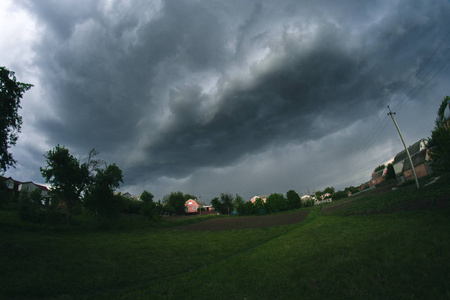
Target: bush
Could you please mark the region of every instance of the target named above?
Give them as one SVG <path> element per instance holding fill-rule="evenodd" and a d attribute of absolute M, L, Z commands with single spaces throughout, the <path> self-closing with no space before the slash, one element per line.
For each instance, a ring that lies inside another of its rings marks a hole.
<path fill-rule="evenodd" d="M 64 224 L 66 218 L 65 214 L 61 211 L 57 209 L 53 208 L 50 208 L 46 210 L 45 215 L 45 224 L 50 225 Z"/>
<path fill-rule="evenodd" d="M 309 200 L 305 200 L 303 203 L 303 207 L 307 207 L 314 206 L 314 200 L 312 199 L 307 199 Z"/>
<path fill-rule="evenodd" d="M 141 208 L 140 213 L 145 217 L 148 219 L 152 220 L 156 220 L 160 219 L 160 213 L 158 208 L 156 204 L 152 201 L 142 205 Z"/>
<path fill-rule="evenodd" d="M 347 198 L 348 194 L 347 192 L 343 191 L 339 191 L 335 193 L 334 192 L 333 199 L 334 200 L 338 200 L 343 198 Z"/>
<path fill-rule="evenodd" d="M 128 214 L 137 214 L 141 213 L 142 205 L 143 207 L 144 203 L 140 201 L 125 197 L 119 196 L 122 200 L 122 206 L 120 210 L 121 213 Z"/>
<path fill-rule="evenodd" d="M 33 198 L 28 191 L 21 191 L 19 197 L 19 216 L 22 220 L 31 222 L 36 223 L 43 222 L 45 216 L 41 208 L 39 203 L 36 203 L 36 193 L 33 193 Z"/>

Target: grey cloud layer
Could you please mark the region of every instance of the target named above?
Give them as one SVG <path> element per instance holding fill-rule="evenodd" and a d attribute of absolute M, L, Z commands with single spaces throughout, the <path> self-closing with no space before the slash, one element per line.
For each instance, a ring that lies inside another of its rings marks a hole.
<path fill-rule="evenodd" d="M 123 167 L 129 184 L 134 184 L 143 178 L 149 179 L 167 176 L 176 178 L 186 176 L 197 168 L 225 166 L 239 162 L 247 155 L 260 153 L 270 148 L 289 143 L 303 143 L 343 129 L 360 119 L 366 118 L 386 105 L 389 98 L 403 86 L 420 68 L 430 51 L 437 46 L 450 26 L 448 1 L 437 1 L 432 5 L 424 1 L 364 3 L 349 1 L 336 5 L 318 1 L 308 5 L 294 1 L 262 1 L 257 5 L 223 1 L 163 1 L 161 5 L 140 1 L 129 5 L 117 1 L 109 8 L 95 1 L 75 2 L 47 1 L 25 2 L 26 7 L 39 18 L 45 29 L 41 42 L 35 49 L 40 54 L 37 63 L 42 73 L 42 82 L 48 93 L 48 104 L 58 117 L 52 120 L 38 120 L 35 125 L 47 133 L 50 140 L 84 152 L 94 146 Z"/>

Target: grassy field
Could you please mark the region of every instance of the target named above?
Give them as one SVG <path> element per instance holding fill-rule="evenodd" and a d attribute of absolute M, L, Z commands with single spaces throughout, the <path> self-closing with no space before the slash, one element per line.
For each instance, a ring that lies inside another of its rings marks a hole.
<path fill-rule="evenodd" d="M 144 225 L 138 221 L 124 221 L 114 228 L 99 228 L 93 225 L 84 225 L 88 221 L 78 220 L 71 228 L 61 227 L 47 228 L 21 222 L 13 212 L 0 211 L 0 299 L 212 299 L 410 299 L 450 299 L 450 175 L 418 191 L 413 184 L 391 192 L 379 189 L 325 206 L 312 208 L 306 220 L 298 224 L 279 226 L 263 229 L 251 229 L 220 231 L 194 231 L 174 230 L 171 226 L 181 224 L 165 223 L 158 227 Z M 422 184 L 432 179 L 428 177 Z"/>

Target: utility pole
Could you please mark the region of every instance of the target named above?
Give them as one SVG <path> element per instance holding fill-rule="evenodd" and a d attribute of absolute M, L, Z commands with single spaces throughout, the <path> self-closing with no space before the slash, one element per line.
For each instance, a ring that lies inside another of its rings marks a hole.
<path fill-rule="evenodd" d="M 415 167 L 412 160 L 407 146 L 406 145 L 400 130 L 396 121 L 394 117 L 393 116 L 395 113 L 392 112 L 389 106 L 387 106 L 389 110 L 388 116 L 389 115 L 390 115 L 394 123 L 399 134 L 406 151 L 411 167 L 415 180 L 417 188 L 419 188 L 419 185 L 417 177 L 415 170 Z"/>

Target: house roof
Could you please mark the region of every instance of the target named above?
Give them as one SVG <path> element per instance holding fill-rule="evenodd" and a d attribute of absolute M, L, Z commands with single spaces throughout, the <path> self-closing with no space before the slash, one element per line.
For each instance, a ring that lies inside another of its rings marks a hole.
<path fill-rule="evenodd" d="M 193 205 L 203 205 L 198 202 L 202 202 L 195 199 L 189 199 L 185 201 L 185 205 L 190 205 L 188 204 Z"/>
<path fill-rule="evenodd" d="M 411 157 L 411 158 L 415 167 L 422 164 L 426 162 L 427 152 L 427 150 L 425 149 L 417 153 Z M 407 160 L 405 160 L 403 167 L 402 172 L 404 172 L 410 169 L 411 169 L 411 165 L 409 159 Z"/>
<path fill-rule="evenodd" d="M 11 177 L 6 178 L 4 177 L 1 178 L 6 181 L 9 180 L 13 181 L 13 182 L 18 184 L 22 184 L 24 182 L 18 181 L 16 180 Z"/>
<path fill-rule="evenodd" d="M 408 146 L 408 150 L 411 156 L 412 156 L 418 152 L 420 151 L 420 147 L 421 143 L 425 141 L 425 139 L 421 139 L 409 147 Z M 406 151 L 404 150 L 403 150 L 396 155 L 394 159 L 393 164 L 395 164 L 406 159 L 407 157 Z"/>
<path fill-rule="evenodd" d="M 206 203 L 200 200 L 194 200 L 196 201 L 198 205 L 202 206 L 206 206 Z"/>
<path fill-rule="evenodd" d="M 385 169 L 381 169 L 383 170 L 380 170 L 376 172 L 373 173 L 372 178 L 373 179 L 377 179 L 383 176 L 384 172 Z"/>
<path fill-rule="evenodd" d="M 37 184 L 31 181 L 27 181 L 29 182 L 25 182 L 19 183 L 23 185 L 30 184 L 31 184 L 44 191 L 49 191 L 48 187 L 45 187 L 47 186 Z"/>

